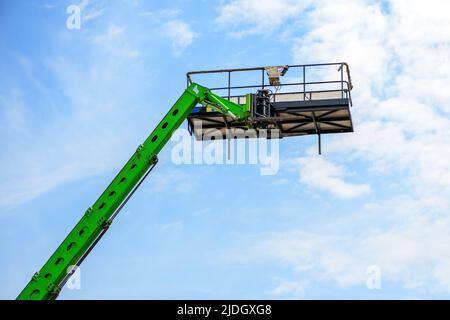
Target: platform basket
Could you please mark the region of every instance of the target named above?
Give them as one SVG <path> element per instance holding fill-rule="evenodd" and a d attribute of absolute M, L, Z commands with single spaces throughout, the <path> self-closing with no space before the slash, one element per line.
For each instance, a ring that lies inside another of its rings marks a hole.
<path fill-rule="evenodd" d="M 210 88 L 215 93 L 229 100 L 242 105 L 248 104 L 255 109 L 255 103 L 246 99 L 255 99 L 255 93 L 259 90 L 268 90 L 270 94 L 270 110 L 263 114 L 252 111 L 251 121 L 253 121 L 253 127 L 224 115 L 211 108 L 197 106 L 188 117 L 188 126 L 190 133 L 199 140 L 236 138 L 246 138 L 259 137 L 263 132 L 266 136 L 268 131 L 277 129 L 279 138 L 314 134 L 319 135 L 323 134 L 353 132 L 353 127 L 350 110 L 352 103 L 351 92 L 352 86 L 349 68 L 346 63 L 329 63 L 325 64 L 295 65 L 285 66 L 284 74 L 280 73 L 278 78 L 268 74 L 268 67 L 199 71 L 187 72 L 187 83 L 197 82 Z M 226 85 L 211 88 L 208 83 L 214 76 L 225 78 Z M 242 81 L 253 77 L 244 74 L 260 75 L 258 83 L 246 83 Z M 233 78 L 239 78 L 239 83 L 234 83 Z"/>

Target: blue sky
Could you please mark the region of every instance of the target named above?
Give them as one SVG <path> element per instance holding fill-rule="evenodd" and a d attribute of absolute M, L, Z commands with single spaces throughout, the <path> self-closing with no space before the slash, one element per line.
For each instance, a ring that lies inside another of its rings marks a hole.
<path fill-rule="evenodd" d="M 186 71 L 218 68 L 345 61 L 350 64 L 354 86 L 352 111 L 355 133 L 324 137 L 322 156 L 317 156 L 315 136 L 280 140 L 280 171 L 274 176 L 260 176 L 260 167 L 253 165 L 174 165 L 170 158 L 173 141 L 162 151 L 158 165 L 117 218 L 109 232 L 81 266 L 81 290 L 62 290 L 61 299 L 260 298 L 268 299 L 363 298 L 413 299 L 450 298 L 450 270 L 450 97 L 447 90 L 450 71 L 450 19 L 447 1 L 390 1 L 360 0 L 332 1 L 307 0 L 155 1 L 3 1 L 0 5 L 0 147 L 0 222 L 4 229 L 0 234 L 0 298 L 13 299 L 41 266 L 183 91 Z M 68 30 L 66 8 L 73 3 L 81 7 L 81 29 Z M 381 289 L 369 290 L 366 285 L 370 265 L 381 269 Z"/>

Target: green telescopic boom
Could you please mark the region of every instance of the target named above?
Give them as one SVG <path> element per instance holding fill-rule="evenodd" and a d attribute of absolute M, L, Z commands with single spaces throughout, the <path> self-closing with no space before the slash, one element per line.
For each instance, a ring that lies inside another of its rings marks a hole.
<path fill-rule="evenodd" d="M 213 106 L 216 110 L 234 118 L 241 120 L 248 118 L 248 110 L 244 107 L 214 94 L 210 90 L 193 82 L 184 92 L 162 120 L 145 141 L 136 151 L 93 205 L 88 209 L 80 220 L 40 270 L 32 278 L 16 299 L 23 300 L 46 300 L 55 299 L 68 279 L 85 258 L 108 229 L 114 218 L 157 162 L 157 156 L 175 131 L 183 122 L 191 112 L 194 107 L 199 103 L 206 106 Z"/>

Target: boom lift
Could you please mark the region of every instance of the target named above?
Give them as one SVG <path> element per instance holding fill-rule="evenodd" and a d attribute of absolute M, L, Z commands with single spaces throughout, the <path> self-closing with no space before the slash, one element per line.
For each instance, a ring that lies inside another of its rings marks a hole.
<path fill-rule="evenodd" d="M 187 119 L 190 132 L 198 139 L 205 139 L 211 129 L 222 131 L 224 140 L 229 135 L 240 138 L 253 137 L 248 134 L 251 130 L 257 137 L 262 129 L 278 129 L 282 134 L 278 137 L 312 134 L 332 133 L 353 131 L 349 108 L 351 101 L 350 91 L 352 87 L 347 63 L 283 66 L 188 72 L 188 87 L 145 141 L 140 146 L 97 200 L 88 210 L 40 270 L 36 272 L 17 298 L 25 300 L 40 300 L 55 299 L 69 278 L 83 261 L 108 229 L 112 221 L 157 163 L 159 153 L 179 126 Z M 339 66 L 341 81 L 306 82 L 306 69 L 320 66 Z M 205 74 L 228 74 L 228 86 L 209 89 L 192 81 L 191 76 Z M 231 74 L 238 72 L 254 72 L 262 72 L 262 83 L 256 86 L 231 86 Z M 290 84 L 281 84 L 280 79 L 289 69 L 299 68 L 303 73 L 303 82 Z M 307 86 L 318 84 L 326 85 L 339 84 L 338 90 L 307 90 Z M 239 90 L 257 87 L 256 94 L 231 95 L 231 90 Z M 277 93 L 281 87 L 290 85 L 301 87 L 299 92 Z M 227 90 L 228 95 L 224 97 L 212 91 Z M 244 131 L 244 136 L 237 136 L 237 129 Z M 347 70 L 347 80 L 344 80 L 344 66 Z M 269 80 L 269 84 L 264 84 L 265 75 Z M 268 88 L 276 88 L 275 94 Z"/>

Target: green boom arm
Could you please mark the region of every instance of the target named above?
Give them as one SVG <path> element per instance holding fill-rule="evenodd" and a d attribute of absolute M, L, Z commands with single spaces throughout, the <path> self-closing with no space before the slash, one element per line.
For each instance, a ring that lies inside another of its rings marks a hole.
<path fill-rule="evenodd" d="M 45 264 L 33 277 L 16 299 L 37 300 L 55 299 L 70 276 L 75 270 L 74 266 L 79 266 L 110 226 L 114 218 L 139 185 L 157 162 L 157 156 L 175 131 L 182 123 L 198 103 L 208 106 L 212 106 L 220 112 L 242 120 L 248 118 L 248 110 L 239 105 L 215 95 L 208 89 L 193 82 L 184 92 L 143 144 L 139 146 L 133 155 L 94 204 L 87 211 Z"/>

